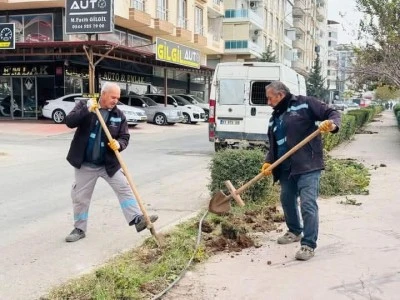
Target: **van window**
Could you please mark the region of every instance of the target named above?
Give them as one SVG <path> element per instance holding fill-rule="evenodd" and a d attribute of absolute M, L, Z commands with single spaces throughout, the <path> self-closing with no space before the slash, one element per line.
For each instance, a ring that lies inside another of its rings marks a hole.
<path fill-rule="evenodd" d="M 251 98 L 250 100 L 252 104 L 259 105 L 267 105 L 267 102 L 265 88 L 267 85 L 271 83 L 272 82 L 266 81 L 262 81 L 258 82 L 252 82 L 251 87 Z"/>
<path fill-rule="evenodd" d="M 218 102 L 221 104 L 235 104 L 239 105 L 244 103 L 244 85 L 245 81 L 244 80 L 222 79 L 219 83 L 219 98 Z"/>

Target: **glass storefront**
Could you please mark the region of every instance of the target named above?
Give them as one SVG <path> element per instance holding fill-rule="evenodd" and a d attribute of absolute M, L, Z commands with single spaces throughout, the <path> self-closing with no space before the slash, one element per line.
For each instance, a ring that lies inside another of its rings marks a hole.
<path fill-rule="evenodd" d="M 28 119 L 36 119 L 41 113 L 38 108 L 37 95 L 37 77 L 0 77 L 0 86 L 1 84 L 0 93 L 0 118 L 19 119 L 19 118 Z"/>
<path fill-rule="evenodd" d="M 12 64 L 14 65 L 0 66 L 0 118 L 13 119 L 36 119 L 41 116 L 41 109 L 45 101 L 54 98 L 54 78 L 51 65 L 27 65 L 29 64 L 20 65 Z"/>

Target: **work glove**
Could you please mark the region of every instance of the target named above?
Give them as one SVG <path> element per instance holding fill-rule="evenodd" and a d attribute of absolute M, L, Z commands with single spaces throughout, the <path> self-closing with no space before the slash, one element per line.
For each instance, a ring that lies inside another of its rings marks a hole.
<path fill-rule="evenodd" d="M 92 98 L 87 101 L 87 107 L 90 113 L 91 112 L 95 112 L 95 109 L 98 108 L 99 108 L 98 103 L 96 99 L 95 99 Z"/>
<path fill-rule="evenodd" d="M 266 170 L 272 165 L 269 163 L 264 163 L 262 167 L 261 172 L 266 176 L 268 176 L 272 174 L 272 170 Z"/>
<path fill-rule="evenodd" d="M 118 141 L 114 139 L 112 139 L 108 144 L 109 147 L 114 151 L 118 150 L 120 149 L 120 145 Z"/>
<path fill-rule="evenodd" d="M 324 121 L 319 124 L 319 128 L 321 132 L 328 132 L 333 131 L 336 127 L 334 123 L 332 123 L 334 122 L 330 120 L 326 120 Z"/>

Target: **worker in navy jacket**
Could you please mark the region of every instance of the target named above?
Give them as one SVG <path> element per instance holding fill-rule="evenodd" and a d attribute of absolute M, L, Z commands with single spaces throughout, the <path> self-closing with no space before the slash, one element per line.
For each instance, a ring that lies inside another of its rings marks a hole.
<path fill-rule="evenodd" d="M 319 221 L 317 200 L 319 192 L 319 184 L 321 173 L 324 167 L 322 137 L 319 135 L 312 140 L 271 171 L 275 181 L 279 181 L 281 188 L 280 198 L 288 231 L 278 239 L 278 244 L 287 244 L 300 241 L 301 247 L 294 257 L 299 260 L 308 260 L 314 256 L 314 250 L 317 246 Z M 268 130 L 269 150 L 262 168 L 265 175 L 270 175 L 271 172 L 268 167 L 318 128 L 323 132 L 329 132 L 334 133 L 338 132 L 341 120 L 340 113 L 314 97 L 292 95 L 286 85 L 279 81 L 275 81 L 266 86 L 266 95 L 268 104 L 274 109 L 269 123 Z M 300 198 L 300 213 L 298 207 L 298 198 Z"/>

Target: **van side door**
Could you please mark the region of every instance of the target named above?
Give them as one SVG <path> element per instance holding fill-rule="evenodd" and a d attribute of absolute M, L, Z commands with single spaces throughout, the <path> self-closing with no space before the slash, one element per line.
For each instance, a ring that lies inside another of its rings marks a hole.
<path fill-rule="evenodd" d="M 260 142 L 267 142 L 267 137 L 268 124 L 272 113 L 272 109 L 267 103 L 265 88 L 272 81 L 254 80 L 250 80 L 249 88 L 248 101 L 249 104 L 246 106 L 245 139 L 249 141 Z"/>

